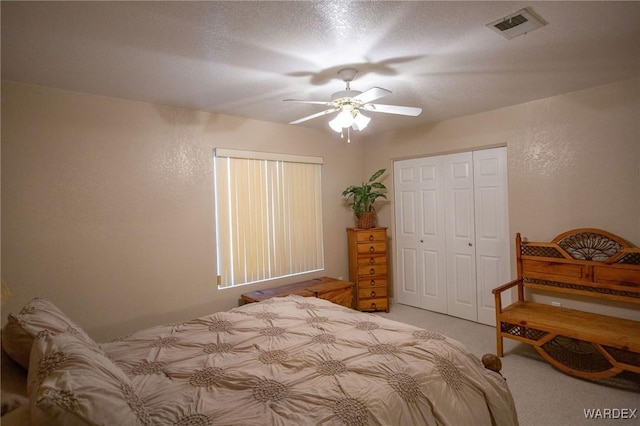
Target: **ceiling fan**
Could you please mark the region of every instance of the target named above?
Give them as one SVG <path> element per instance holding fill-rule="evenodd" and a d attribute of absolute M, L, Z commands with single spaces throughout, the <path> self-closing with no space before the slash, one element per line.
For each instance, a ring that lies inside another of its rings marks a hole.
<path fill-rule="evenodd" d="M 350 83 L 356 76 L 357 70 L 350 68 L 340 69 L 338 75 L 346 84 L 346 89 L 332 94 L 331 101 L 311 101 L 291 99 L 287 99 L 283 101 L 322 105 L 329 106 L 329 109 L 307 116 L 291 122 L 288 124 L 296 124 L 335 112 L 339 113 L 328 124 L 334 131 L 342 133 L 345 128 L 349 134 L 349 129 L 362 130 L 369 124 L 371 119 L 362 112 L 376 112 L 412 116 L 417 116 L 422 112 L 422 108 L 370 103 L 391 93 L 391 91 L 378 87 L 374 87 L 364 92 L 350 89 Z"/>

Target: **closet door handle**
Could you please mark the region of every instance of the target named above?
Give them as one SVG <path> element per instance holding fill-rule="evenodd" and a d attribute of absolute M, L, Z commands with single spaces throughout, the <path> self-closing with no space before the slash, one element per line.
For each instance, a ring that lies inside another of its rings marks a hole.
<path fill-rule="evenodd" d="M 468 244 L 469 247 L 472 247 L 473 245 L 470 241 Z"/>

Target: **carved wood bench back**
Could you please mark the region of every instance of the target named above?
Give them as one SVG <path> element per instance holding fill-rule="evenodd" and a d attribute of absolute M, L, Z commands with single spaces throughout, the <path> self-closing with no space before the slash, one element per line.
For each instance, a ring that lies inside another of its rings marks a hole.
<path fill-rule="evenodd" d="M 516 245 L 518 276 L 528 288 L 582 295 L 592 297 L 636 303 L 640 304 L 640 250 L 618 236 L 605 231 L 593 228 L 580 228 L 560 234 L 549 243 L 523 241 L 519 233 L 516 238 Z"/>

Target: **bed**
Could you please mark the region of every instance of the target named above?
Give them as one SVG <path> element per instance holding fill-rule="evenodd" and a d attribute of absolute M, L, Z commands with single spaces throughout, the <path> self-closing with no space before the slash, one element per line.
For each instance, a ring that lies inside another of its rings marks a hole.
<path fill-rule="evenodd" d="M 484 368 L 480 360 L 457 341 L 433 332 L 390 320 L 377 315 L 355 311 L 322 299 L 292 295 L 250 304 L 185 322 L 152 327 L 115 340 L 98 344 L 51 302 L 35 298 L 16 315 L 10 315 L 2 334 L 3 350 L 27 369 L 28 410 L 31 424 L 38 425 L 362 425 L 516 425 L 517 417 L 513 400 L 505 380 L 500 374 Z"/>

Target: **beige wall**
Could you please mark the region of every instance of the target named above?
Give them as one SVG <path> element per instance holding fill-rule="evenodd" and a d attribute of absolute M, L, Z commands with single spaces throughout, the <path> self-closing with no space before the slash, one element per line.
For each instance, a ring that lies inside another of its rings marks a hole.
<path fill-rule="evenodd" d="M 363 144 L 347 144 L 330 132 L 121 100 L 8 82 L 2 82 L 2 277 L 14 294 L 2 307 L 3 320 L 37 295 L 51 300 L 98 339 L 105 339 L 150 325 L 187 319 L 237 306 L 240 293 L 274 285 L 274 282 L 220 291 L 216 287 L 212 171 L 212 148 L 221 147 L 320 156 L 324 158 L 323 177 L 325 272 L 279 280 L 282 284 L 323 275 L 348 277 L 345 227 L 353 225 L 352 214 L 343 206 L 340 194 L 346 185 L 359 182 L 364 171 Z"/>
<path fill-rule="evenodd" d="M 57 90 L 8 82 L 2 84 L 2 277 L 13 293 L 11 300 L 2 300 L 3 319 L 36 295 L 51 299 L 99 340 L 159 323 L 179 321 L 236 306 L 241 292 L 275 285 L 270 283 L 222 291 L 216 290 L 212 174 L 212 148 L 218 146 L 319 156 L 324 157 L 323 178 L 325 253 L 326 272 L 309 276 L 347 276 L 345 227 L 353 224 L 350 213 L 343 208 L 340 193 L 347 185 L 359 182 L 381 166 L 391 170 L 394 159 L 502 145 L 508 145 L 510 226 L 512 235 L 519 231 L 532 240 L 548 240 L 563 231 L 579 227 L 596 227 L 609 230 L 640 246 L 640 78 L 405 131 L 381 134 L 361 143 L 344 144 L 334 133 Z M 637 318 L 637 308 L 616 305 L 588 308 Z M 379 205 L 380 226 L 389 226 L 393 236 L 393 204 Z M 392 193 L 392 177 L 389 172 L 385 182 Z M 308 277 L 294 277 L 279 282 L 292 282 Z"/>
<path fill-rule="evenodd" d="M 531 241 L 547 241 L 567 230 L 584 227 L 600 228 L 621 236 L 640 247 L 640 78 L 626 81 L 474 115 L 463 117 L 409 130 L 378 135 L 367 142 L 366 171 L 384 167 L 393 170 L 392 161 L 398 159 L 476 149 L 489 146 L 506 145 L 508 152 L 508 192 L 511 235 L 520 232 Z M 637 306 L 611 304 L 604 308 L 590 304 L 587 298 L 576 302 L 570 300 L 568 305 L 640 319 Z M 390 226 L 393 234 L 393 211 L 389 208 L 380 212 L 380 223 Z M 541 300 L 550 300 L 543 296 L 536 296 Z"/>

